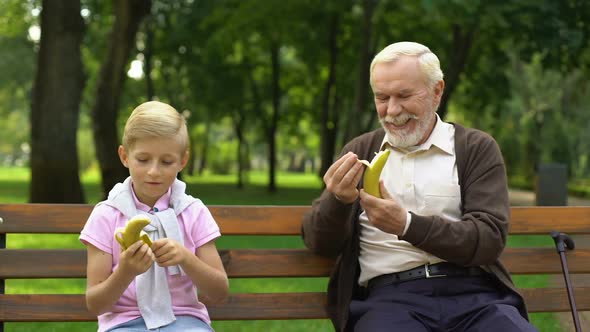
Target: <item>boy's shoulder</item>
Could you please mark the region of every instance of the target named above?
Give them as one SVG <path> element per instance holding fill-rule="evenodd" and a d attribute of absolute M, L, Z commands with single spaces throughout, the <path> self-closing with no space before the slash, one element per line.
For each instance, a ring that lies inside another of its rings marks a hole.
<path fill-rule="evenodd" d="M 190 195 L 186 195 L 188 199 L 183 202 L 184 204 L 180 210 L 178 214 L 189 214 L 196 215 L 200 214 L 203 210 L 208 210 L 207 206 L 199 199 L 194 197 Z"/>
<path fill-rule="evenodd" d="M 94 217 L 103 216 L 112 216 L 116 214 L 120 214 L 120 210 L 119 212 L 113 205 L 107 204 L 107 201 L 101 201 L 94 206 L 92 212 L 91 211 L 91 216 L 96 216 Z"/>

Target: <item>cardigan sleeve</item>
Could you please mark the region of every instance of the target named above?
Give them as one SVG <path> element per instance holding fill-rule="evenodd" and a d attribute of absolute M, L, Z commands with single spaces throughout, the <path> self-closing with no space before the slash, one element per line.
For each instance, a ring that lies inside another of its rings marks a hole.
<path fill-rule="evenodd" d="M 412 222 L 406 233 L 401 239 L 409 242 L 415 246 L 447 261 L 466 266 L 487 265 L 495 263 L 504 249 L 509 226 L 510 209 L 509 204 L 506 170 L 500 150 L 496 142 L 487 134 L 477 131 L 472 131 L 465 140 L 465 149 L 457 149 L 457 153 L 464 153 L 464 171 L 460 173 L 460 180 L 462 195 L 462 217 L 460 222 L 453 222 L 438 216 L 425 216 L 412 214 Z"/>
<path fill-rule="evenodd" d="M 353 206 L 358 204 L 358 199 L 354 202 L 349 204 L 345 204 L 341 202 L 331 193 L 325 189 L 319 197 L 313 201 L 311 210 L 304 215 L 302 223 L 302 237 L 305 244 L 308 248 L 317 254 L 322 255 L 335 257 L 339 254 L 351 232 L 351 223 L 347 222 L 353 212 Z M 343 150 L 338 158 L 350 151 L 350 147 L 346 146 Z"/>
<path fill-rule="evenodd" d="M 305 245 L 317 254 L 329 256 L 338 256 L 346 243 L 353 235 L 354 228 L 357 223 L 358 212 L 360 208 L 359 199 L 349 204 L 345 204 L 341 202 L 331 193 L 326 190 L 324 190 L 320 197 L 313 201 L 311 211 L 305 214 L 302 223 L 302 235 Z M 338 157 L 339 158 L 351 151 L 355 153 L 362 159 L 366 159 L 373 155 L 375 151 L 378 151 L 385 134 L 382 128 L 377 130 L 364 134 L 354 139 L 345 146 Z M 358 186 L 362 186 L 362 179 Z"/>

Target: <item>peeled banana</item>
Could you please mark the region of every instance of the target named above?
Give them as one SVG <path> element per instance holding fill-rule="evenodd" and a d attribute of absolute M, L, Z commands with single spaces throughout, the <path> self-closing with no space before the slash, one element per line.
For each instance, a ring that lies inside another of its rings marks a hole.
<path fill-rule="evenodd" d="M 370 163 L 366 160 L 358 160 L 362 163 L 367 166 L 364 175 L 364 190 L 368 193 L 378 198 L 382 198 L 380 191 L 379 184 L 380 175 L 385 165 L 390 153 L 390 150 L 382 150 L 376 154 Z"/>
<path fill-rule="evenodd" d="M 140 214 L 128 220 L 125 227 L 119 227 L 115 229 L 115 238 L 119 243 L 124 250 L 133 244 L 141 239 L 145 243 L 149 246 L 151 246 L 152 242 L 149 236 L 143 229 L 146 226 L 151 223 L 148 217 Z"/>

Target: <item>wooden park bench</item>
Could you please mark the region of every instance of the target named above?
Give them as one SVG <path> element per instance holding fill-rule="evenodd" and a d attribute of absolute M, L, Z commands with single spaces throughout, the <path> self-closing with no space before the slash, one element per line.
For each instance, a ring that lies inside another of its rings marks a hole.
<path fill-rule="evenodd" d="M 42 322 L 95 321 L 96 317 L 87 312 L 83 294 L 5 294 L 4 281 L 8 279 L 84 278 L 86 274 L 86 251 L 81 245 L 79 249 L 46 249 L 41 242 L 38 249 L 20 249 L 6 248 L 6 237 L 16 233 L 33 234 L 79 234 L 92 208 L 90 205 L 36 204 L 0 204 L 0 330 L 5 322 Z M 333 264 L 333 259 L 316 256 L 306 249 L 260 249 L 253 248 L 219 250 L 229 278 L 328 277 Z M 325 310 L 325 292 L 285 292 L 281 293 L 233 293 L 224 304 L 208 306 L 212 320 L 323 319 L 327 317 Z M 256 235 L 271 236 L 300 235 L 301 218 L 309 206 L 210 206 L 211 211 L 219 225 L 223 235 Z M 572 235 L 590 235 L 590 207 L 513 207 L 510 235 L 547 235 L 554 229 Z M 513 275 L 549 274 L 562 275 L 559 256 L 553 246 L 523 248 L 507 248 L 501 258 Z M 570 310 L 566 289 L 562 287 L 533 289 L 521 289 L 530 312 L 566 312 Z M 567 253 L 567 260 L 571 274 L 590 273 L 590 249 L 577 249 Z M 590 310 L 590 287 L 576 287 L 574 292 L 578 310 L 583 311 Z"/>

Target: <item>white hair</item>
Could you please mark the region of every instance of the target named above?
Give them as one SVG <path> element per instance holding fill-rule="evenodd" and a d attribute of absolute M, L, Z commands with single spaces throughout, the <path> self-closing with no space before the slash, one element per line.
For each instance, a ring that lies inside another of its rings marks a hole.
<path fill-rule="evenodd" d="M 440 63 L 438 57 L 427 47 L 421 44 L 413 42 L 398 42 L 389 45 L 379 52 L 374 58 L 370 66 L 370 81 L 372 85 L 373 70 L 376 64 L 386 62 L 394 62 L 401 56 L 414 56 L 418 58 L 419 66 L 426 77 L 428 86 L 432 87 L 437 83 L 443 79 L 443 73 L 440 67 Z"/>

